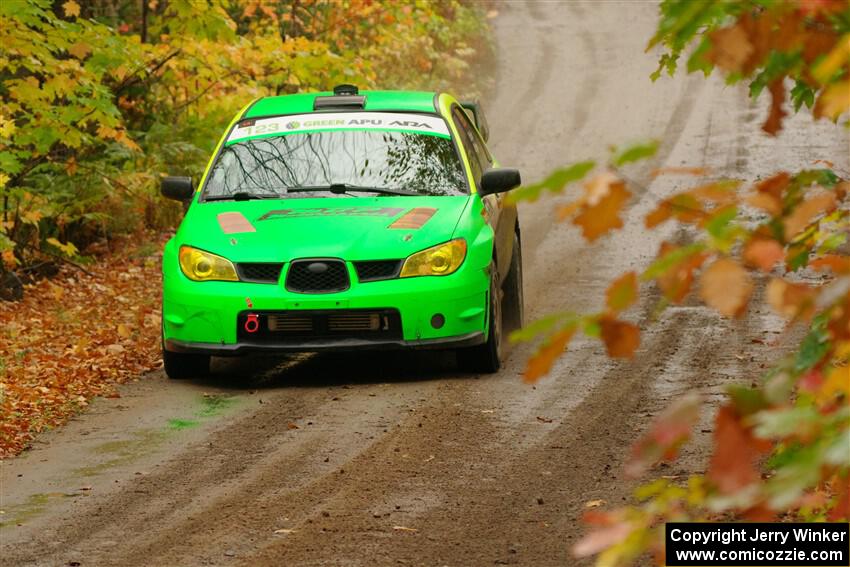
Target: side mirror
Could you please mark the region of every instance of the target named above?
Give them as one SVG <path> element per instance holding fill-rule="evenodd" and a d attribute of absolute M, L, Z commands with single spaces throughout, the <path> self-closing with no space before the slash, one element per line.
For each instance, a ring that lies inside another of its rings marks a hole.
<path fill-rule="evenodd" d="M 191 177 L 175 176 L 171 176 L 161 179 L 161 194 L 166 197 L 175 200 L 183 202 L 190 201 L 194 193 L 193 183 Z"/>
<path fill-rule="evenodd" d="M 521 185 L 521 178 L 520 173 L 517 169 L 507 168 L 495 168 L 484 172 L 481 179 L 481 187 L 479 193 L 482 197 L 492 194 L 506 192 L 511 190 Z"/>

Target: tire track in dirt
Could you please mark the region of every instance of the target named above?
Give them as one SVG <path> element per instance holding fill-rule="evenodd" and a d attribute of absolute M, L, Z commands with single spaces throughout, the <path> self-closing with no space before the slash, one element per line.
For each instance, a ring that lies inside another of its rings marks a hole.
<path fill-rule="evenodd" d="M 628 318 L 644 326 L 643 344 L 634 363 L 611 362 L 597 342 L 578 337 L 548 378 L 531 388 L 518 382 L 530 346 L 521 345 L 498 376 L 475 377 L 456 374 L 451 355 L 387 356 L 315 356 L 282 365 L 261 381 L 213 378 L 212 383 L 244 401 L 243 408 L 191 436 L 180 437 L 148 458 L 150 474 L 135 476 L 132 463 L 89 479 L 91 495 L 51 509 L 0 535 L 0 564 L 54 566 L 77 560 L 84 566 L 309 565 L 570 565 L 569 547 L 585 530 L 577 520 L 587 499 L 619 503 L 634 484 L 621 475 L 629 446 L 670 399 L 694 388 L 705 390 L 714 404 L 725 385 L 750 373 L 760 359 L 736 357 L 752 335 L 762 336 L 775 322 L 761 313 L 731 324 L 692 302 L 668 309 L 657 323 L 649 325 L 658 292 L 647 286 Z M 707 165 L 718 175 L 758 175 L 777 160 L 800 152 L 797 146 L 772 145 L 739 123 L 742 107 L 728 104 L 739 95 L 718 81 L 682 76 L 648 85 L 653 63 L 641 50 L 655 20 L 655 12 L 635 3 L 549 3 L 506 4 L 496 22 L 500 80 L 489 114 L 496 153 L 509 165 L 521 165 L 528 180 L 539 179 L 556 166 L 606 152 L 606 145 L 663 133 L 657 159 L 628 171 L 647 187 L 635 197 L 620 234 L 588 246 L 573 227 L 553 223 L 553 199 L 522 207 L 528 307 L 532 318 L 557 310 L 594 311 L 601 306 L 608 281 L 619 273 L 647 265 L 662 238 L 687 243 L 689 231 L 662 230 L 650 236 L 642 229 L 641 215 L 681 185 L 680 180 L 647 179 L 655 165 Z M 683 475 L 704 469 L 711 415 L 702 415 L 696 444 L 666 474 Z M 4 475 L 31 471 L 59 443 L 85 447 L 61 432 L 44 448 L 2 470 Z M 161 393 L 133 403 L 153 405 L 181 391 L 187 400 L 203 385 L 169 383 L 157 378 Z M 80 486 L 83 479 L 59 462 L 48 462 L 53 490 Z M 120 438 L 137 424 L 100 416 L 100 435 Z M 258 364 L 249 360 L 233 369 L 250 376 Z"/>

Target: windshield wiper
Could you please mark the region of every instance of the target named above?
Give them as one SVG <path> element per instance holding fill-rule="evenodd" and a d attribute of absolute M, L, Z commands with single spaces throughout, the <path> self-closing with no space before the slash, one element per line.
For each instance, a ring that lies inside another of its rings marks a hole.
<path fill-rule="evenodd" d="M 203 199 L 206 201 L 218 201 L 229 200 L 242 201 L 262 199 L 273 199 L 280 198 L 280 195 L 276 194 L 260 194 L 241 191 L 226 195 L 219 195 L 207 196 Z"/>
<path fill-rule="evenodd" d="M 349 194 L 352 192 L 365 192 L 389 195 L 412 196 L 416 196 L 421 195 L 416 192 L 397 189 L 354 185 L 345 183 L 336 183 L 328 185 L 306 186 L 293 187 L 287 188 L 287 192 L 300 192 L 323 191 L 328 191 L 334 194 Z"/>

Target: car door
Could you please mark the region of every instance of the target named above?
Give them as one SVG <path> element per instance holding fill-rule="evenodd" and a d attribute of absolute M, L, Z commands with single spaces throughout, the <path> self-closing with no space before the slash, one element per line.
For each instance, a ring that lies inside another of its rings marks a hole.
<path fill-rule="evenodd" d="M 493 228 L 495 235 L 495 240 L 494 244 L 501 278 L 506 277 L 512 254 L 514 226 L 516 222 L 516 210 L 514 206 L 505 206 L 505 194 L 496 194 L 486 196 L 482 198 L 488 221 Z M 484 171 L 493 167 L 495 162 L 479 133 L 470 120 L 465 110 L 457 104 L 452 106 L 452 117 L 458 129 L 460 140 L 467 154 L 473 174 L 476 190 L 480 189 L 481 177 Z"/>

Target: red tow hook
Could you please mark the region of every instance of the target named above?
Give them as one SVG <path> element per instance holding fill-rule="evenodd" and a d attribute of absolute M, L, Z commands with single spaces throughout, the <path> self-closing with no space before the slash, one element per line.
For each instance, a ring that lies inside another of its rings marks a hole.
<path fill-rule="evenodd" d="M 244 324 L 244 330 L 249 333 L 256 333 L 259 329 L 259 319 L 258 315 L 254 314 L 249 314 Z"/>

